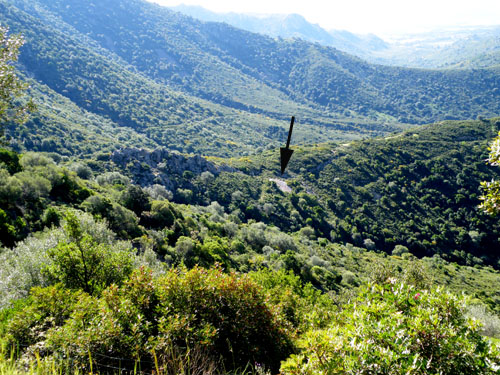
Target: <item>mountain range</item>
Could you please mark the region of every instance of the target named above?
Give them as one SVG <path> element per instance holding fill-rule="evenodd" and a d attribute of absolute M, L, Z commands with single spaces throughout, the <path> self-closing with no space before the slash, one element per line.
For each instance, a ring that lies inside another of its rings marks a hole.
<path fill-rule="evenodd" d="M 476 68 L 500 65 L 500 26 L 484 26 L 441 29 L 415 34 L 399 34 L 387 36 L 385 40 L 373 34 L 357 34 L 344 30 L 326 30 L 319 25 L 310 23 L 303 17 L 297 14 L 281 14 L 259 15 L 232 13 L 218 13 L 210 11 L 199 6 L 179 5 L 170 8 L 203 21 L 218 22 L 224 22 L 239 28 L 254 32 L 282 38 L 297 38 L 335 48 L 371 62 L 389 65 L 422 68 L 465 67 Z"/>
<path fill-rule="evenodd" d="M 370 64 L 336 49 L 300 40 L 277 39 L 235 28 L 223 23 L 203 22 L 162 7 L 139 0 L 68 1 L 40 0 L 1 0 L 0 22 L 25 36 L 26 42 L 19 59 L 20 71 L 33 82 L 32 87 L 39 99 L 39 118 L 28 123 L 26 130 L 14 129 L 13 138 L 17 148 L 72 153 L 110 150 L 108 142 L 90 142 L 93 132 L 87 132 L 91 123 L 114 145 L 126 145 L 136 138 L 142 145 L 164 145 L 182 152 L 219 156 L 231 156 L 251 153 L 260 148 L 276 147 L 284 141 L 289 118 L 293 113 L 299 122 L 295 135 L 297 143 L 309 143 L 360 138 L 399 131 L 410 124 L 419 124 L 447 119 L 470 119 L 479 116 L 492 117 L 499 113 L 500 68 L 431 70 L 402 68 Z M 59 132 L 68 132 L 73 139 L 53 138 Z M 71 144 L 88 144 L 79 150 L 69 151 Z M 51 107 L 59 107 L 55 114 Z"/>

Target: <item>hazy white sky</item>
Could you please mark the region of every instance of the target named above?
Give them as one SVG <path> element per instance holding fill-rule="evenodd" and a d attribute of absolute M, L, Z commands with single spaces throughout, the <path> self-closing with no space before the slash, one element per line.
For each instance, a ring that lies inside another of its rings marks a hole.
<path fill-rule="evenodd" d="M 303 15 L 309 22 L 316 23 L 327 29 L 341 29 L 361 33 L 371 32 L 381 35 L 404 32 L 427 31 L 440 27 L 459 26 L 491 25 L 500 24 L 500 0 L 301 0 L 178 0 L 148 0 L 167 6 L 174 6 L 182 3 L 190 5 L 198 5 L 216 12 L 261 13 L 297 13 Z"/>

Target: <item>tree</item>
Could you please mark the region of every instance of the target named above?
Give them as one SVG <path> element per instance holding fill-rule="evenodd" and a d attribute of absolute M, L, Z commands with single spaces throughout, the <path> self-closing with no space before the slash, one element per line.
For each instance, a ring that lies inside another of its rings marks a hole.
<path fill-rule="evenodd" d="M 484 193 L 480 198 L 482 202 L 479 207 L 489 214 L 494 215 L 498 214 L 500 211 L 500 181 L 492 179 L 490 182 L 486 181 L 480 183 Z M 488 149 L 490 152 L 487 161 L 490 165 L 495 166 L 500 166 L 500 133 L 493 141 Z"/>
<path fill-rule="evenodd" d="M 105 243 L 100 243 L 89 234 L 85 233 L 77 216 L 71 212 L 66 213 L 64 229 L 71 241 L 58 243 L 54 248 L 48 250 L 47 254 L 50 261 L 42 270 L 51 282 L 56 283 L 61 282 L 66 288 L 75 289 L 80 289 L 92 295 L 98 294 L 102 290 L 112 284 L 120 284 L 133 270 L 133 257 L 131 251 Z"/>
<path fill-rule="evenodd" d="M 21 35 L 8 36 L 8 28 L 0 26 L 0 137 L 4 137 L 5 126 L 11 121 L 19 123 L 24 122 L 29 111 L 34 110 L 34 105 L 31 99 L 24 103 L 19 103 L 16 99 L 24 95 L 28 87 L 26 83 L 22 82 L 16 74 L 13 63 L 17 61 L 20 47 L 24 44 L 24 40 Z"/>

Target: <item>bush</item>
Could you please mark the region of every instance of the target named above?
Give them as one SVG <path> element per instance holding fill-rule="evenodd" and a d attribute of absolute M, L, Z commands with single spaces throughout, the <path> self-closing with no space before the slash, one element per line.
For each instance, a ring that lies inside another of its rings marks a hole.
<path fill-rule="evenodd" d="M 75 242 L 65 225 L 64 227 L 56 227 L 30 236 L 23 241 L 18 243 L 15 248 L 6 250 L 0 253 L 0 281 L 0 309 L 10 306 L 16 300 L 27 297 L 31 288 L 38 286 L 47 286 L 51 283 L 63 281 L 63 275 L 55 270 L 60 267 L 68 267 L 73 262 L 77 262 L 78 258 L 72 258 L 74 254 L 69 250 L 75 250 Z M 82 237 L 86 239 L 81 245 L 91 247 L 91 252 L 104 252 L 104 263 L 118 262 L 110 274 L 113 275 L 117 272 L 130 272 L 130 261 L 135 267 L 146 263 L 156 268 L 155 259 L 149 250 L 137 256 L 131 251 L 132 245 L 126 241 L 117 241 L 113 232 L 107 227 L 105 222 L 96 222 L 90 214 L 74 211 Z M 53 261 L 60 261 L 67 265 L 55 265 Z"/>
<path fill-rule="evenodd" d="M 22 168 L 19 161 L 19 156 L 16 152 L 1 148 L 0 149 L 0 165 L 4 164 L 10 175 L 19 172 L 23 169 Z"/>
<path fill-rule="evenodd" d="M 156 228 L 168 228 L 172 226 L 176 218 L 175 212 L 175 208 L 167 201 L 153 201 L 150 212 L 143 212 L 141 219 L 141 223 L 149 227 Z"/>
<path fill-rule="evenodd" d="M 10 320 L 7 327 L 7 341 L 8 347 L 18 348 L 26 348 L 41 342 L 40 348 L 44 346 L 43 343 L 49 330 L 53 328 L 62 326 L 69 317 L 73 311 L 75 303 L 83 293 L 70 291 L 65 289 L 60 285 L 57 285 L 44 288 L 36 287 L 32 289 L 32 294 L 25 307 Z"/>
<path fill-rule="evenodd" d="M 127 177 L 123 175 L 118 172 L 107 172 L 100 175 L 96 178 L 97 183 L 102 186 L 107 184 L 112 185 L 122 185 L 126 186 L 130 183 L 130 179 Z"/>
<path fill-rule="evenodd" d="M 488 311 L 484 305 L 473 304 L 473 305 L 468 306 L 467 315 L 481 322 L 482 326 L 480 330 L 482 335 L 495 338 L 500 340 L 500 321 L 499 317 L 492 313 Z"/>
<path fill-rule="evenodd" d="M 143 211 L 147 211 L 152 207 L 149 201 L 149 197 L 147 193 L 143 191 L 141 187 L 136 185 L 129 185 L 126 189 L 122 194 L 121 198 L 121 202 L 123 206 L 134 212 L 138 217 Z"/>
<path fill-rule="evenodd" d="M 401 256 L 406 253 L 409 253 L 409 251 L 407 247 L 399 244 L 395 246 L 392 252 L 392 255 L 399 256 Z"/>
<path fill-rule="evenodd" d="M 272 304 L 280 307 L 283 312 L 285 317 L 291 324 L 300 333 L 304 332 L 312 327 L 319 328 L 325 328 L 330 323 L 337 310 L 333 300 L 328 295 L 323 294 L 309 283 L 305 284 L 301 281 L 299 276 L 295 275 L 291 272 L 282 270 L 276 271 L 264 268 L 260 270 L 249 273 L 249 276 L 259 284 L 267 294 L 267 298 Z"/>
<path fill-rule="evenodd" d="M 131 372 L 139 359 L 141 371 L 150 371 L 155 368 L 155 360 L 163 368 L 174 360 L 173 356 L 186 358 L 192 350 L 197 350 L 213 363 L 220 362 L 224 370 L 228 371 L 245 368 L 248 364 L 252 366 L 256 363 L 277 372 L 281 360 L 285 359 L 293 349 L 288 326 L 284 323 L 279 311 L 269 306 L 264 295 L 256 284 L 247 277 L 223 273 L 218 267 L 208 270 L 196 267 L 191 270 L 180 269 L 170 271 L 157 279 L 153 279 L 151 273 L 144 269 L 137 270 L 122 287 L 110 286 L 98 300 L 83 293 L 76 294 L 62 290 L 58 287 L 36 290 L 32 298 L 32 303 L 15 318 L 9 328 L 10 337 L 26 345 L 36 345 L 45 349 L 42 353 L 69 358 L 79 367 L 88 369 L 90 352 L 94 368 L 103 373 L 114 367 Z M 37 338 L 29 334 L 39 318 L 42 325 L 37 329 Z M 24 334 L 28 335 L 29 340 L 22 339 Z"/>
<path fill-rule="evenodd" d="M 78 177 L 83 179 L 88 180 L 92 178 L 93 174 L 92 170 L 88 165 L 80 163 L 76 163 L 70 167 L 75 172 Z"/>
<path fill-rule="evenodd" d="M 465 317 L 466 299 L 440 290 L 422 291 L 402 283 L 387 283 L 382 285 L 373 284 L 364 288 L 355 302 L 347 305 L 327 330 L 310 330 L 299 343 L 303 350 L 299 355 L 293 355 L 280 367 L 283 374 L 411 374 L 441 374 L 445 375 L 466 374 L 492 374 L 497 373 L 500 357 L 497 349 L 492 347 L 480 334 L 478 323 Z"/>
<path fill-rule="evenodd" d="M 163 185 L 155 184 L 154 185 L 144 188 L 144 191 L 148 193 L 151 197 L 152 199 L 156 200 L 163 199 L 172 200 L 173 198 L 173 193 L 165 188 Z"/>
<path fill-rule="evenodd" d="M 124 238 L 132 238 L 139 237 L 142 233 L 142 232 L 138 225 L 139 220 L 135 214 L 131 211 L 105 197 L 98 195 L 93 195 L 88 198 L 82 203 L 82 207 L 87 211 L 91 213 L 107 220 L 111 229 L 121 237 Z"/>
<path fill-rule="evenodd" d="M 46 227 L 59 226 L 61 218 L 60 214 L 56 208 L 52 206 L 49 206 L 44 212 L 42 218 L 42 224 Z"/>
<path fill-rule="evenodd" d="M 130 250 L 119 249 L 115 250 L 108 244 L 98 242 L 89 234 L 84 233 L 75 214 L 70 212 L 66 215 L 64 227 L 70 241 L 66 242 L 60 242 L 56 247 L 49 249 L 47 253 L 50 260 L 42 271 L 52 283 L 62 282 L 65 287 L 72 289 L 81 289 L 91 295 L 98 293 L 103 289 L 113 283 L 119 284 L 132 272 L 133 256 Z"/>
<path fill-rule="evenodd" d="M 52 184 L 52 188 L 50 192 L 51 197 L 55 200 L 62 201 L 68 203 L 81 203 L 87 198 L 91 195 L 91 191 L 86 188 L 80 184 L 77 180 L 76 175 L 65 170 L 58 171 Z"/>
<path fill-rule="evenodd" d="M 52 188 L 51 182 L 46 178 L 40 175 L 34 173 L 30 171 L 23 171 L 18 173 L 13 177 L 18 180 L 21 188 L 21 198 L 26 201 L 34 202 L 41 198 L 48 196 Z"/>

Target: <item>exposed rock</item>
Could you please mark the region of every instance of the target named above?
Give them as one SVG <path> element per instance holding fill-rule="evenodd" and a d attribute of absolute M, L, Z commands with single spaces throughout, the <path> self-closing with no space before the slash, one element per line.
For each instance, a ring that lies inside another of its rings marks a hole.
<path fill-rule="evenodd" d="M 136 148 L 123 148 L 113 152 L 111 159 L 114 163 L 129 173 L 134 183 L 138 184 L 144 187 L 159 184 L 164 186 L 168 189 L 174 191 L 177 187 L 178 183 L 183 177 L 184 172 L 189 171 L 195 176 L 199 175 L 203 172 L 208 171 L 217 176 L 221 171 L 237 171 L 229 166 L 221 165 L 216 165 L 197 155 L 193 156 L 186 156 L 169 150 L 165 148 L 158 148 L 152 151 Z"/>
<path fill-rule="evenodd" d="M 285 181 L 280 179 L 270 178 L 269 181 L 275 182 L 278 188 L 283 192 L 287 193 L 291 193 L 292 191 L 292 190 Z"/>

